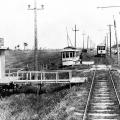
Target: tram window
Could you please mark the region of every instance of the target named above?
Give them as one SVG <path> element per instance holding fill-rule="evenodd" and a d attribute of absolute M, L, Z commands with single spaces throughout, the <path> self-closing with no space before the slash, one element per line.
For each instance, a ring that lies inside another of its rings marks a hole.
<path fill-rule="evenodd" d="M 65 57 L 65 53 L 63 51 L 62 56 L 64 59 Z"/>
<path fill-rule="evenodd" d="M 73 57 L 73 52 L 70 52 L 70 57 Z"/>
<path fill-rule="evenodd" d="M 69 52 L 66 52 L 66 58 L 69 58 Z"/>
<path fill-rule="evenodd" d="M 75 57 L 75 52 L 73 52 L 73 57 Z"/>
<path fill-rule="evenodd" d="M 103 46 L 102 45 L 101 50 L 104 50 L 106 48 Z"/>

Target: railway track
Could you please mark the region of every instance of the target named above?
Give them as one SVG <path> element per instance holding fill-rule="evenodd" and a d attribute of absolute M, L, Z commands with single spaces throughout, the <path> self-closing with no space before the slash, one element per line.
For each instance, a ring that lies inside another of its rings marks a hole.
<path fill-rule="evenodd" d="M 120 101 L 118 97 L 116 88 L 115 87 L 114 82 L 112 78 L 112 76 L 109 70 L 99 70 L 94 73 L 94 77 L 91 86 L 90 91 L 89 93 L 87 102 L 83 116 L 83 120 L 120 120 Z"/>

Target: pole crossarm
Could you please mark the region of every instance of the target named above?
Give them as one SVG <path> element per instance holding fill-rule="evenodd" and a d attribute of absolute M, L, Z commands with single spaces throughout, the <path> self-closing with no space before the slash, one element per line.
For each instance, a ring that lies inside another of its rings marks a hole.
<path fill-rule="evenodd" d="M 80 30 L 76 28 L 76 24 L 75 26 L 75 29 L 71 29 L 75 32 L 75 49 L 76 47 L 76 32 Z"/>
<path fill-rule="evenodd" d="M 98 9 L 101 8 L 101 9 L 104 8 L 111 8 L 120 7 L 120 6 L 104 6 L 102 7 L 97 7 Z"/>

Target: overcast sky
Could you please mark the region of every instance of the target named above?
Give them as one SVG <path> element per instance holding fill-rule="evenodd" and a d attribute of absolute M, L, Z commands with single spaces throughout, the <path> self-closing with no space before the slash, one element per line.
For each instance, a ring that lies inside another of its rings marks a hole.
<path fill-rule="evenodd" d="M 120 13 L 119 15 L 120 8 L 98 9 L 96 8 L 99 6 L 107 6 L 120 5 L 120 0 L 37 0 L 37 7 L 40 7 L 41 3 L 45 5 L 45 9 L 37 12 L 37 16 L 38 23 L 37 21 L 38 29 L 38 41 L 39 47 L 44 48 L 63 48 L 67 46 L 66 27 L 67 27 L 70 39 L 74 45 L 74 33 L 72 30 L 76 24 L 79 30 L 77 33 L 77 47 L 82 47 L 82 41 L 83 37 L 82 34 L 85 33 L 85 42 L 88 35 L 90 36 L 91 43 L 95 43 L 91 45 L 96 45 L 104 41 L 104 37 L 107 32 L 108 32 L 108 28 L 107 25 L 109 24 L 113 24 L 113 15 L 115 15 L 117 26 L 118 39 L 120 39 Z M 34 8 L 34 0 L 1 0 L 0 3 L 0 37 L 3 37 L 5 40 L 5 46 L 7 47 L 14 48 L 14 47 L 19 44 L 23 49 L 23 42 L 27 42 L 29 46 L 29 48 L 33 48 L 34 44 L 34 12 L 27 9 L 28 4 L 30 4 L 32 8 L 33 6 Z M 112 42 L 113 44 L 115 40 L 114 37 L 114 30 L 112 26 Z"/>

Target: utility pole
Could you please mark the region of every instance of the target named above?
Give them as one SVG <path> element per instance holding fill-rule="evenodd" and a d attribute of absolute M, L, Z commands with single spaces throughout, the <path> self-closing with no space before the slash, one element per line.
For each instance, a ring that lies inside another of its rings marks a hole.
<path fill-rule="evenodd" d="M 109 8 L 116 8 L 120 7 L 120 6 L 106 6 L 102 7 L 96 7 L 99 8 L 103 9 L 106 8 L 104 9 Z M 109 25 L 109 30 L 111 31 L 111 25 Z M 117 34 L 115 31 L 116 40 L 117 40 Z M 114 28 L 115 30 L 116 31 L 116 27 L 114 25 Z M 111 36 L 110 34 L 110 38 L 111 40 Z M 110 50 L 111 50 L 111 46 L 110 46 Z M 109 33 L 111 34 L 111 32 Z M 110 44 L 111 45 L 111 41 Z M 111 54 L 110 55 L 111 57 Z M 118 56 L 119 56 L 119 55 L 118 54 Z M 111 52 L 111 51 L 110 51 L 110 52 Z"/>
<path fill-rule="evenodd" d="M 85 33 L 81 34 L 83 35 L 83 50 L 84 48 L 84 39 Z"/>
<path fill-rule="evenodd" d="M 75 32 L 75 49 L 76 47 L 76 32 L 80 30 L 77 30 L 76 26 L 75 24 L 75 29 L 72 30 Z"/>
<path fill-rule="evenodd" d="M 115 35 L 116 43 L 117 47 L 116 45 L 117 49 L 117 62 L 119 65 L 119 46 L 117 36 L 116 23 L 115 18 L 114 20 L 114 16 L 113 15 L 114 25 Z"/>
<path fill-rule="evenodd" d="M 109 30 L 110 42 L 110 58 L 111 56 L 111 26 L 113 25 L 109 24 L 108 27 L 109 25 Z"/>
<path fill-rule="evenodd" d="M 108 33 L 106 34 L 107 44 L 107 55 L 108 53 Z"/>
<path fill-rule="evenodd" d="M 105 47 L 106 45 L 106 35 L 105 38 L 104 43 L 105 41 Z"/>
<path fill-rule="evenodd" d="M 38 45 L 37 32 L 37 12 L 38 10 L 42 10 L 44 7 L 44 5 L 41 5 L 41 8 L 37 8 L 37 2 L 38 1 L 34 0 L 34 8 L 31 8 L 31 5 L 28 5 L 28 10 L 33 10 L 34 12 L 34 70 L 37 71 L 38 71 L 38 59 L 37 61 L 38 57 L 38 53 L 37 55 L 38 49 Z"/>
<path fill-rule="evenodd" d="M 88 34 L 87 41 L 87 50 L 88 48 L 89 40 L 89 36 Z"/>

